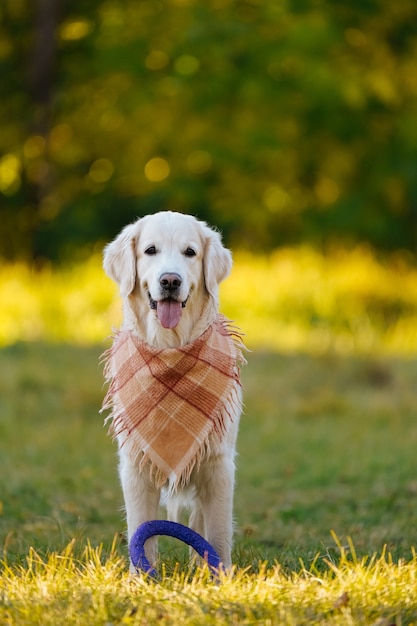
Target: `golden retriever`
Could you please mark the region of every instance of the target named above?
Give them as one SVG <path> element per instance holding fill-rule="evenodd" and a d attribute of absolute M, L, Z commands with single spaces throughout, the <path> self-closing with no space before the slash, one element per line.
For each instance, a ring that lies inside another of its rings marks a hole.
<path fill-rule="evenodd" d="M 106 246 L 104 253 L 104 271 L 118 284 L 123 301 L 124 317 L 122 329 L 128 330 L 151 347 L 160 350 L 185 346 L 200 337 L 218 316 L 218 285 L 229 274 L 232 264 L 231 252 L 223 247 L 220 234 L 192 216 L 168 211 L 163 211 L 142 218 L 124 228 L 114 241 Z M 190 509 L 189 525 L 213 545 L 225 567 L 230 568 L 233 525 L 232 515 L 235 467 L 235 450 L 240 414 L 240 394 L 239 402 L 235 403 L 232 415 L 221 441 L 210 444 L 203 458 L 193 470 L 188 483 L 169 490 L 168 484 L 160 488 L 156 485 L 151 471 L 141 467 L 129 446 L 129 437 L 117 435 L 119 447 L 119 472 L 125 503 L 129 542 L 136 529 L 141 523 L 157 518 L 160 501 L 167 506 L 168 520 L 177 521 L 183 506 Z M 157 540 L 153 538 L 146 543 L 146 555 L 150 563 L 155 563 L 157 556 Z"/>

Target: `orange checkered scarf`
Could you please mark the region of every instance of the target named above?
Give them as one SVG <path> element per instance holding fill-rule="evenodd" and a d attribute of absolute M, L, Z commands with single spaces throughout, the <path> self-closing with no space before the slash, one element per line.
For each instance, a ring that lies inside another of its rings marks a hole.
<path fill-rule="evenodd" d="M 132 453 L 138 461 L 140 469 L 149 464 L 157 486 L 161 486 L 168 481 L 171 489 L 187 483 L 194 467 L 198 465 L 209 450 L 211 440 L 221 441 L 234 413 L 241 408 L 239 365 L 245 363 L 242 351 L 241 333 L 230 325 L 230 321 L 220 314 L 215 322 L 193 343 L 177 348 L 159 350 L 149 346 L 130 331 L 117 331 L 112 346 L 105 354 L 105 376 L 110 385 L 101 410 L 112 409 L 109 417 L 112 421 L 110 430 L 114 436 L 122 435 L 121 440 L 133 439 Z"/>

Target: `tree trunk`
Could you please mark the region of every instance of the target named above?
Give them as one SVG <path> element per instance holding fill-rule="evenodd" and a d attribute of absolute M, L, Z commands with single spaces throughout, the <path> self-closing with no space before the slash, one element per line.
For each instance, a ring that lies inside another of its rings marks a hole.
<path fill-rule="evenodd" d="M 42 203 L 50 188 L 52 172 L 48 157 L 48 137 L 52 122 L 54 81 L 57 62 L 57 32 L 65 0 L 36 0 L 34 22 L 34 33 L 32 53 L 29 62 L 28 78 L 30 99 L 33 105 L 32 114 L 29 130 L 29 135 L 41 135 L 45 140 L 46 149 L 43 163 L 36 178 L 26 182 L 26 199 L 27 225 L 28 255 L 32 261 L 42 256 L 42 252 L 38 247 L 36 235 L 41 219 L 41 211 Z"/>

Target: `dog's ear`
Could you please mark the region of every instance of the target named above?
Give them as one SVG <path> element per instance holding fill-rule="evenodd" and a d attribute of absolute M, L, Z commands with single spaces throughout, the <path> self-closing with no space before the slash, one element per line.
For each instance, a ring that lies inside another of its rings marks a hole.
<path fill-rule="evenodd" d="M 218 284 L 229 275 L 232 267 L 232 256 L 230 251 L 224 247 L 219 233 L 206 226 L 205 233 L 206 238 L 203 262 L 205 285 L 208 292 L 217 302 L 218 296 Z"/>
<path fill-rule="evenodd" d="M 106 274 L 119 285 L 121 297 L 127 297 L 134 290 L 136 282 L 136 241 L 138 233 L 137 223 L 125 227 L 112 243 L 107 245 L 104 250 L 103 266 Z"/>

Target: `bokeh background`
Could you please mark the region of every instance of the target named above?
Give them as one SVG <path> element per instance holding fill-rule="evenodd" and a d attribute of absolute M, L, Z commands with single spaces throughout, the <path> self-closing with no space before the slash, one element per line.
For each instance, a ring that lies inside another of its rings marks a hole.
<path fill-rule="evenodd" d="M 417 229 L 417 8 L 415 1 L 355 0 L 348 2 L 319 0 L 70 0 L 0 0 L 0 234 L 1 280 L 0 343 L 42 338 L 98 342 L 121 317 L 114 290 L 99 268 L 101 248 L 127 223 L 147 213 L 167 209 L 191 213 L 221 229 L 236 258 L 235 273 L 222 292 L 223 308 L 247 330 L 248 343 L 285 350 L 384 350 L 413 353 L 417 347 L 417 286 L 415 264 Z"/>

